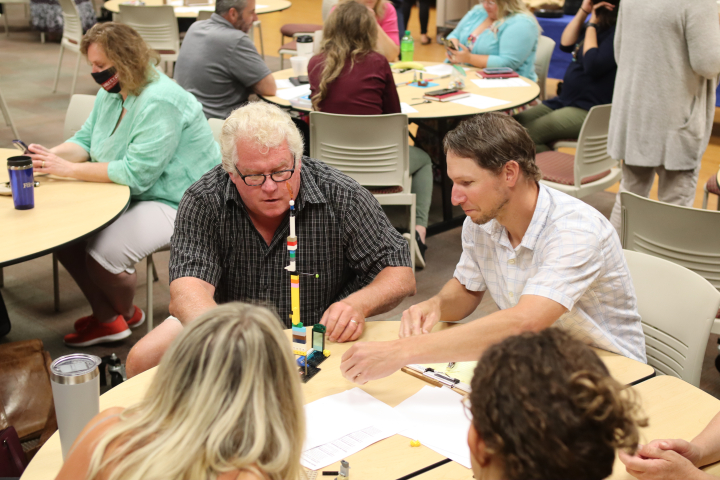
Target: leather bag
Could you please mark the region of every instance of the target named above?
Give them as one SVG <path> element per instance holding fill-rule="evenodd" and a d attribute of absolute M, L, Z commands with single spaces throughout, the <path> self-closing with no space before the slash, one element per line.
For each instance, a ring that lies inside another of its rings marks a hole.
<path fill-rule="evenodd" d="M 44 348 L 41 340 L 35 339 L 0 345 L 0 430 L 13 426 L 29 460 L 57 428 L 52 392 L 49 375 L 49 369 L 52 359 Z"/>

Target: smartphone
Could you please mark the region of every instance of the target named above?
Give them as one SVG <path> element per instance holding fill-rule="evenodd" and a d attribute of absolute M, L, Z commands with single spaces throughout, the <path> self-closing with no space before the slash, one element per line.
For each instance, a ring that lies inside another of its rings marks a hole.
<path fill-rule="evenodd" d="M 449 50 L 457 51 L 457 48 L 456 48 L 454 43 L 451 41 L 447 39 L 443 39 L 443 42 L 446 48 L 451 49 Z"/>
<path fill-rule="evenodd" d="M 31 153 L 29 150 L 27 145 L 21 140 L 16 139 L 12 141 L 13 145 L 14 146 L 25 154 L 27 154 Z"/>
<path fill-rule="evenodd" d="M 430 91 L 424 94 L 424 96 L 440 96 L 456 92 L 459 90 L 456 88 L 448 88 L 446 89 L 442 89 Z"/>
<path fill-rule="evenodd" d="M 482 72 L 489 75 L 506 74 L 513 73 L 514 71 L 513 69 L 506 67 L 500 67 L 498 68 L 483 68 Z"/>

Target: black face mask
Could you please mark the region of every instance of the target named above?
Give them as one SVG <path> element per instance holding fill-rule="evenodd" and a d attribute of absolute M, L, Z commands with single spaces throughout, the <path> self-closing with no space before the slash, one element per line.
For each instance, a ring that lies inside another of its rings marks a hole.
<path fill-rule="evenodd" d="M 100 72 L 92 73 L 91 74 L 95 81 L 104 88 L 107 92 L 112 93 L 118 93 L 121 91 L 121 87 L 115 67 L 111 67 L 107 69 Z"/>

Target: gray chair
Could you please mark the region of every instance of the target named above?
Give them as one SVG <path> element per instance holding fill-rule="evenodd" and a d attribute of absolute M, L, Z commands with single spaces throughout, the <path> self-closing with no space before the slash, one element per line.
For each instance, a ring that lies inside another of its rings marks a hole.
<path fill-rule="evenodd" d="M 591 108 L 583 124 L 578 141 L 578 146 L 575 155 L 554 151 L 548 151 L 540 153 L 536 156 L 536 162 L 543 175 L 541 183 L 578 198 L 603 190 L 617 183 L 621 177 L 621 170 L 617 161 L 611 158 L 607 152 L 607 143 L 611 105 L 599 105 Z"/>
<path fill-rule="evenodd" d="M 177 19 L 172 5 L 165 5 L 141 6 L 120 4 L 120 18 L 123 23 L 135 29 L 150 47 L 159 53 L 161 62 L 165 63 L 165 71 L 169 72 L 178 57 L 180 46 L 179 32 Z"/>
<path fill-rule="evenodd" d="M 661 373 L 678 377 L 695 386 L 699 386 L 704 355 L 711 327 L 720 303 L 720 292 L 701 276 L 675 263 L 643 253 L 625 250 L 625 256 L 636 292 L 638 310 L 642 320 L 642 327 L 645 334 L 647 360 L 649 364 Z"/>
<path fill-rule="evenodd" d="M 720 235 L 720 212 L 690 208 L 668 204 L 646 198 L 627 192 L 621 192 L 621 212 L 622 216 L 621 237 L 623 248 L 659 257 L 685 267 L 703 277 L 716 289 L 720 289 L 720 251 L 716 242 Z M 711 333 L 720 334 L 720 320 L 715 320 Z"/>
<path fill-rule="evenodd" d="M 416 207 L 415 194 L 411 194 L 411 178 L 409 174 L 408 124 L 406 114 L 373 115 L 357 116 L 310 112 L 310 156 L 336 168 L 351 177 L 370 190 L 381 205 L 406 205 L 410 211 L 408 220 L 409 238 L 413 268 L 415 264 L 415 253 L 418 248 L 415 239 L 415 221 Z"/>
<path fill-rule="evenodd" d="M 546 100 L 546 82 L 549 70 L 551 59 L 556 43 L 553 39 L 542 35 L 539 35 L 535 61 L 534 65 L 538 80 L 537 82 L 540 88 L 540 100 Z"/>
<path fill-rule="evenodd" d="M 73 0 L 59 0 L 62 11 L 63 21 L 63 34 L 61 42 L 60 55 L 53 90 L 54 94 L 57 89 L 64 52 L 66 50 L 76 53 L 77 57 L 70 94 L 74 94 L 81 57 L 80 46 L 83 37 L 82 26 L 79 12 L 77 6 Z"/>

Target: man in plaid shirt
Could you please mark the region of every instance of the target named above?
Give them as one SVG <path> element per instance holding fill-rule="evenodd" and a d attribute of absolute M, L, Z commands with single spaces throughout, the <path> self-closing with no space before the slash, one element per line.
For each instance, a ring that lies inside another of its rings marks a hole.
<path fill-rule="evenodd" d="M 406 297 L 415 293 L 415 281 L 407 242 L 392 226 L 374 197 L 354 180 L 321 162 L 302 156 L 302 138 L 287 114 L 271 104 L 257 102 L 238 109 L 227 119 L 223 127 L 222 145 L 223 161 L 187 190 L 180 204 L 173 234 L 170 267 L 171 317 L 133 347 L 127 363 L 131 375 L 157 364 L 167 346 L 186 324 L 217 304 L 232 301 L 246 301 L 265 305 L 276 311 L 286 327 L 290 326 L 290 278 L 285 267 L 290 263 L 285 241 L 289 234 L 289 203 L 292 191 L 295 202 L 298 245 L 297 269 L 301 277 L 301 320 L 305 325 L 324 324 L 330 341 L 353 341 L 361 336 L 366 318 L 392 309 Z"/>

